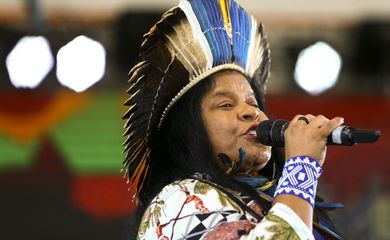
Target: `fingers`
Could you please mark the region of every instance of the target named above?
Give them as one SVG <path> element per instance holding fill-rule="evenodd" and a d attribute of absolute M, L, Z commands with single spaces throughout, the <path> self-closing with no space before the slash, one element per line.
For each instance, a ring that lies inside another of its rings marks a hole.
<path fill-rule="evenodd" d="M 322 115 L 318 115 L 310 120 L 310 125 L 319 129 L 319 131 L 322 137 L 327 137 L 336 127 L 341 125 L 344 121 L 344 119 L 340 117 L 336 117 L 330 120 L 324 116 Z"/>
<path fill-rule="evenodd" d="M 290 123 L 290 124 L 294 124 L 295 125 L 297 123 L 306 125 L 309 123 L 307 123 L 303 120 L 299 119 L 301 118 L 302 118 L 302 117 L 307 119 L 310 124 L 310 122 L 314 117 L 315 119 L 315 116 L 311 114 L 307 114 L 305 115 L 296 115 Z"/>
<path fill-rule="evenodd" d="M 324 162 L 326 154 L 326 145 L 328 137 L 335 128 L 343 123 L 343 118 L 339 117 L 329 119 L 322 115 L 315 116 L 311 114 L 304 115 L 298 115 L 293 118 L 289 125 L 284 134 L 285 140 L 285 156 L 288 157 L 302 155 L 306 155 L 318 160 L 321 165 Z M 302 121 L 302 117 L 306 117 L 308 124 L 304 118 Z"/>
<path fill-rule="evenodd" d="M 337 127 L 343 124 L 344 123 L 344 119 L 341 117 L 336 117 L 330 120 L 329 120 L 321 126 L 321 131 L 323 134 L 323 136 L 327 136 Z"/>
<path fill-rule="evenodd" d="M 314 126 L 318 127 L 322 127 L 325 123 L 329 121 L 329 119 L 322 115 L 317 115 L 316 117 L 311 120 L 313 121 L 311 121 Z"/>
<path fill-rule="evenodd" d="M 322 115 L 319 115 L 315 116 L 311 114 L 307 114 L 305 115 L 296 115 L 290 123 L 290 125 L 297 125 L 301 127 L 311 127 L 318 128 L 322 137 L 326 137 L 337 127 L 343 124 L 345 120 L 341 117 L 336 117 L 332 119 L 331 120 Z"/>

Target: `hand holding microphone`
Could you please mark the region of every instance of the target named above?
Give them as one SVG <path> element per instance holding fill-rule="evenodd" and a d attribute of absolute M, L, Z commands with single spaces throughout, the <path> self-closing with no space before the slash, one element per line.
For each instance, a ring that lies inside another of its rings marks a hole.
<path fill-rule="evenodd" d="M 350 146 L 354 145 L 358 143 L 371 143 L 376 142 L 379 138 L 382 133 L 378 130 L 371 130 L 357 129 L 353 127 L 341 125 L 332 131 L 331 135 L 328 136 L 328 140 L 327 145 L 339 145 Z M 259 142 L 265 145 L 277 147 L 284 147 L 284 132 L 287 128 L 290 122 L 290 121 L 282 119 L 277 119 L 275 120 L 266 120 L 261 122 L 256 129 Z"/>
<path fill-rule="evenodd" d="M 286 135 L 285 132 L 291 124 L 290 135 L 294 135 L 294 131 L 296 136 L 289 136 L 293 139 L 291 144 L 299 145 L 299 149 L 305 149 L 307 144 L 316 144 L 317 139 L 311 139 L 317 136 L 321 138 L 321 134 L 327 134 L 322 138 L 325 139 L 324 144 L 331 145 L 340 145 L 351 146 L 357 143 L 371 143 L 377 141 L 381 133 L 377 130 L 362 130 L 347 126 L 342 125 L 341 118 L 336 118 L 329 120 L 322 116 L 315 117 L 312 115 L 307 115 L 304 117 L 301 115 L 297 115 L 291 122 L 289 121 L 280 119 L 276 120 L 266 120 L 261 122 L 256 129 L 258 141 L 265 145 L 276 147 L 283 147 L 285 144 L 285 139 Z M 306 137 L 302 135 L 306 133 Z"/>

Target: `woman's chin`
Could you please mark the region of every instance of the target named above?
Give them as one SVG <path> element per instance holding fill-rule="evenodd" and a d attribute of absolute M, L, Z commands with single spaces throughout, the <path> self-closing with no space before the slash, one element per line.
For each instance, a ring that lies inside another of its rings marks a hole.
<path fill-rule="evenodd" d="M 258 171 L 264 168 L 270 159 L 271 157 L 271 151 L 269 150 L 270 151 L 265 151 L 256 154 L 257 159 L 255 163 L 254 170 L 257 171 Z"/>

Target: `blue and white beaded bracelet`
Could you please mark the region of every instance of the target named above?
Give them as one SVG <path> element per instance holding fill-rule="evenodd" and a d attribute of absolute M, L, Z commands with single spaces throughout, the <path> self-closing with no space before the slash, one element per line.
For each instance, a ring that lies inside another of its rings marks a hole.
<path fill-rule="evenodd" d="M 306 156 L 297 156 L 287 160 L 284 167 L 281 178 L 279 180 L 274 196 L 282 194 L 291 194 L 301 198 L 309 202 L 314 207 L 314 203 L 318 181 L 318 179 L 322 172 L 322 168 L 316 160 L 310 157 Z"/>

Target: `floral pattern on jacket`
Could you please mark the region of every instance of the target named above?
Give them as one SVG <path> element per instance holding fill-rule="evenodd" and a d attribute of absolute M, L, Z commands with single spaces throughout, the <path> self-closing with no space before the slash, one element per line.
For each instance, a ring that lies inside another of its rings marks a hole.
<path fill-rule="evenodd" d="M 260 222 L 254 217 L 240 208 L 226 193 L 221 191 L 212 185 L 195 179 L 185 179 L 168 185 L 155 197 L 144 213 L 138 233 L 138 239 L 159 239 L 163 240 L 184 239 L 243 239 L 299 239 L 293 227 L 280 217 L 272 214 L 272 210 L 264 216 L 263 208 L 248 198 L 233 192 L 229 192 L 241 200 L 248 206 L 263 218 Z"/>

